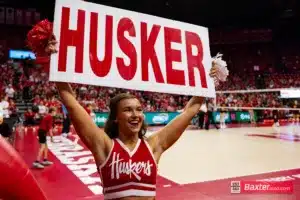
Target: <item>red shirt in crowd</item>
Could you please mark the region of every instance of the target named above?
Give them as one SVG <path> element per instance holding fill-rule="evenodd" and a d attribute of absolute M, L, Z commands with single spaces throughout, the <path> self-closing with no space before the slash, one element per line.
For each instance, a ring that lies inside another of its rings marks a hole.
<path fill-rule="evenodd" d="M 48 132 L 53 126 L 53 116 L 49 114 L 48 114 L 44 116 L 40 123 L 39 129 L 43 130 Z"/>
<path fill-rule="evenodd" d="M 24 114 L 25 118 L 26 119 L 34 118 L 35 114 L 34 112 L 28 112 L 28 111 Z"/>

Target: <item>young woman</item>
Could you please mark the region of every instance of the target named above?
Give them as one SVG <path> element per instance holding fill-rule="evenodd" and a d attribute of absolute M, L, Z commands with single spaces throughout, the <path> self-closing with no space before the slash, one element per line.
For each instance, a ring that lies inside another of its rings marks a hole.
<path fill-rule="evenodd" d="M 136 97 L 129 94 L 120 94 L 111 99 L 109 107 L 110 111 L 104 130 L 98 128 L 90 116 L 86 111 L 77 101 L 74 93 L 68 83 L 57 82 L 56 84 L 62 103 L 66 106 L 75 130 L 80 138 L 93 154 L 99 172 L 102 180 L 105 199 L 138 200 L 154 200 L 156 195 L 156 187 L 157 165 L 162 154 L 176 142 L 190 123 L 192 119 L 198 112 L 204 100 L 204 97 L 192 97 L 185 107 L 183 112 L 171 122 L 151 136 L 147 138 L 145 136 L 146 128 L 142 105 Z M 57 52 L 55 37 L 51 36 L 47 42 L 45 51 L 40 51 L 44 57 L 37 58 L 41 63 L 43 62 L 47 65 L 49 61 L 49 54 Z M 213 66 L 210 75 L 215 78 L 215 66 Z M 34 39 L 34 29 L 29 33 L 29 37 Z M 41 49 L 40 45 L 34 49 Z"/>

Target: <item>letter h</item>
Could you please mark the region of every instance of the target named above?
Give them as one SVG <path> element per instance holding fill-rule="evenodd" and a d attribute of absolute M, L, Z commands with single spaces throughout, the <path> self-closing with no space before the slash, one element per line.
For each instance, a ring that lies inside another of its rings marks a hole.
<path fill-rule="evenodd" d="M 77 30 L 70 30 L 69 28 L 70 14 L 70 8 L 63 7 L 62 10 L 62 15 L 61 28 L 59 46 L 58 68 L 58 71 L 66 71 L 67 54 L 67 50 L 68 46 L 72 46 L 76 47 L 75 64 L 75 72 L 78 73 L 82 73 L 83 71 L 83 63 L 84 41 L 84 35 L 85 15 L 85 11 L 81 10 L 78 10 L 77 17 Z"/>

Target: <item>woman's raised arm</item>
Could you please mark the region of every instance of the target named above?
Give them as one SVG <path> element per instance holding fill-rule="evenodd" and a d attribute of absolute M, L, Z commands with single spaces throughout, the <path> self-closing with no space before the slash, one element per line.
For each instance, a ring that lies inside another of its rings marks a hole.
<path fill-rule="evenodd" d="M 77 101 L 74 93 L 69 83 L 55 82 L 62 102 L 67 109 L 74 127 L 78 135 L 85 145 L 90 149 L 94 156 L 96 161 L 97 165 L 101 165 L 106 158 L 109 152 L 112 145 L 112 141 L 105 132 L 98 128 L 94 122 L 91 117 L 81 105 Z M 36 63 L 42 65 L 45 72 L 49 72 L 50 58 L 50 54 L 57 53 L 56 44 L 57 42 L 52 32 L 52 23 L 47 20 L 43 20 L 36 25 L 31 29 L 27 35 L 27 39 L 28 45 L 35 53 L 37 58 Z"/>
<path fill-rule="evenodd" d="M 95 123 L 90 116 L 86 111 L 79 103 L 76 99 L 75 95 L 72 90 L 72 89 L 69 83 L 55 82 L 62 102 L 67 109 L 74 127 L 78 135 L 85 145 L 90 149 L 94 156 L 98 165 L 100 165 L 106 158 L 109 152 L 112 145 L 112 141 L 104 131 L 97 127 Z"/>
<path fill-rule="evenodd" d="M 161 129 L 155 134 L 148 138 L 149 143 L 153 149 L 155 155 L 158 159 L 161 154 L 169 148 L 180 138 L 182 134 L 189 125 L 194 116 L 199 112 L 201 106 L 204 102 L 204 98 L 195 96 L 191 98 L 185 107 L 182 113 L 180 114 L 173 120 L 163 128 Z M 217 60 L 212 62 L 212 67 L 210 71 L 210 75 L 215 81 L 216 85 L 219 84 L 219 81 L 225 81 L 228 74 L 227 68 L 226 68 L 226 63 L 220 59 L 215 59 Z"/>

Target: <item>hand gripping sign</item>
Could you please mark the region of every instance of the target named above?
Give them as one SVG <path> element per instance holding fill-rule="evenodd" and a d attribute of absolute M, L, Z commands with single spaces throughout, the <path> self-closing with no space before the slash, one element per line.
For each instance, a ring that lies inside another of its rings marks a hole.
<path fill-rule="evenodd" d="M 215 88 L 214 81 L 209 75 L 212 64 L 212 59 L 210 53 L 208 30 L 207 28 L 139 13 L 81 1 L 67 0 L 56 0 L 55 17 L 53 28 L 54 34 L 58 42 L 58 53 L 52 55 L 50 69 L 50 81 L 59 81 L 120 88 L 175 94 L 210 97 L 215 98 Z"/>

